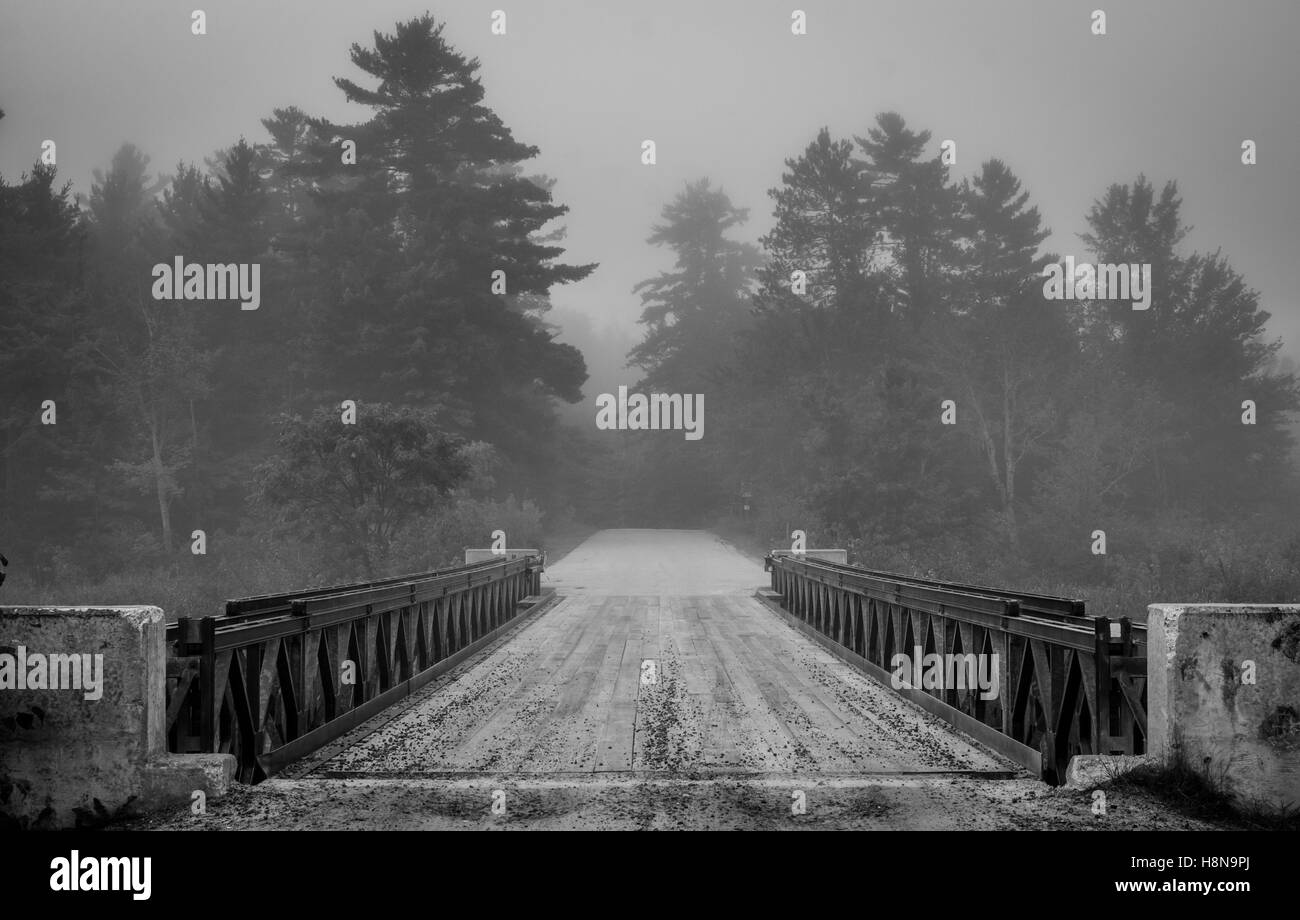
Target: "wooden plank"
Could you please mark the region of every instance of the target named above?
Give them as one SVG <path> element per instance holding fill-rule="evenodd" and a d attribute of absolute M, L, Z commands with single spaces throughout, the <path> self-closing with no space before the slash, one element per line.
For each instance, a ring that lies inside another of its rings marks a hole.
<path fill-rule="evenodd" d="M 618 598 L 627 608 L 617 615 L 624 617 L 627 625 L 618 671 L 614 679 L 615 685 L 608 711 L 605 715 L 597 748 L 596 771 L 624 771 L 632 769 L 634 759 L 637 706 L 642 656 L 646 628 L 643 614 L 633 598 Z"/>

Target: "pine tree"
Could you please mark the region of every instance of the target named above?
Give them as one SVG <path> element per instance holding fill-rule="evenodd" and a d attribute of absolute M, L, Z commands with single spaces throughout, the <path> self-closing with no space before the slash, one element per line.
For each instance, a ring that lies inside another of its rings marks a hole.
<path fill-rule="evenodd" d="M 948 168 L 939 158 L 923 159 L 924 150 L 931 137 L 930 131 L 912 132 L 898 113 L 889 112 L 879 115 L 866 137 L 854 137 L 866 158 L 856 161 L 884 232 L 885 246 L 892 258 L 891 275 L 897 279 L 899 298 L 896 309 L 911 319 L 915 327 L 945 311 L 955 283 L 958 195 L 948 181 Z"/>
<path fill-rule="evenodd" d="M 959 231 L 965 249 L 962 293 L 954 302 L 953 316 L 930 327 L 935 345 L 933 364 L 945 382 L 944 390 L 957 406 L 959 430 L 971 436 L 996 497 L 996 507 L 1013 552 L 1019 548 L 1017 506 L 1025 495 L 1022 466 L 1049 446 L 1048 439 L 1059 432 L 1061 416 L 1056 383 L 1069 370 L 1075 347 L 1063 309 L 1041 297 L 1040 273 L 1052 257 L 1039 254 L 1039 245 L 1049 236 L 1035 207 L 1028 207 L 1029 195 L 1002 161 L 995 159 L 983 163 L 979 175 L 962 185 L 963 222 Z"/>
<path fill-rule="evenodd" d="M 732 408 L 723 399 L 717 370 L 735 348 L 737 337 L 749 322 L 749 295 L 760 254 L 753 245 L 732 240 L 727 233 L 748 220 L 748 210 L 736 207 L 722 189 L 714 189 L 707 178 L 689 184 L 662 210 L 662 222 L 654 226 L 648 244 L 668 247 L 675 253 L 675 267 L 635 286 L 644 306 L 640 322 L 645 326 L 645 338 L 629 353 L 629 362 L 646 370 L 640 390 L 705 396 L 707 418 L 728 416 Z M 711 472 L 715 464 L 711 441 L 690 441 L 656 432 L 630 436 L 636 452 L 633 471 L 639 483 L 631 495 L 640 519 L 669 526 L 696 524 L 724 498 Z"/>
<path fill-rule="evenodd" d="M 1151 264 L 1151 303 L 1147 310 L 1134 310 L 1127 300 L 1100 300 L 1085 304 L 1081 311 L 1090 346 L 1137 386 L 1147 388 L 1172 408 L 1163 420 L 1166 447 L 1150 456 L 1140 473 L 1142 486 L 1135 490 L 1138 504 L 1193 507 L 1214 513 L 1234 513 L 1243 503 L 1265 499 L 1269 481 L 1284 474 L 1288 458 L 1287 414 L 1300 406 L 1300 394 L 1293 376 L 1271 372 L 1270 364 L 1281 343 L 1264 339 L 1269 314 L 1260 307 L 1259 297 L 1221 253 L 1183 255 L 1177 248 L 1192 228 L 1183 225 L 1176 182 L 1165 183 L 1158 197 L 1144 175 L 1131 185 L 1112 185 L 1102 200 L 1095 202 L 1087 217 L 1090 231 L 1082 236 L 1097 263 Z M 1241 424 L 1242 401 L 1255 400 L 1258 416 L 1254 426 Z"/>
<path fill-rule="evenodd" d="M 502 407 L 514 399 L 526 414 L 536 411 L 535 397 L 578 400 L 585 371 L 577 351 L 555 343 L 532 310 L 554 285 L 580 280 L 595 268 L 556 263 L 564 248 L 537 241 L 544 226 L 568 210 L 553 202 L 547 182 L 526 177 L 518 165 L 538 154 L 536 148 L 518 142 L 483 101 L 477 63 L 456 52 L 442 36 L 443 28 L 427 15 L 398 25 L 394 34 L 375 34 L 373 48 L 352 47 L 352 62 L 376 83 L 372 88 L 342 77 L 335 81 L 349 99 L 375 111 L 368 123 L 344 128 L 319 122 L 314 131 L 336 151 L 327 182 L 319 182 L 324 257 L 316 262 L 323 279 L 338 292 L 323 314 L 328 330 L 322 368 L 342 386 L 391 399 L 443 402 L 469 413 L 477 435 L 493 440 L 524 420 Z M 356 140 L 357 165 L 343 165 L 337 153 L 343 140 Z M 505 295 L 491 291 L 495 271 L 504 272 Z"/>
<path fill-rule="evenodd" d="M 748 319 L 748 294 L 760 257 L 756 247 L 728 239 L 728 232 L 748 220 L 748 210 L 735 207 L 722 189 L 712 189 L 707 177 L 691 184 L 663 209 L 663 222 L 655 226 L 647 243 L 671 248 L 676 256 L 674 269 L 637 284 L 633 291 L 640 294 L 643 306 L 640 322 L 646 327 L 644 339 L 630 352 L 630 361 L 647 371 L 642 385 L 672 392 L 696 392 L 733 346 L 735 338 Z"/>
<path fill-rule="evenodd" d="M 853 161 L 851 141 L 834 141 L 825 127 L 800 157 L 787 160 L 781 186 L 768 191 L 774 203 L 775 227 L 760 241 L 770 256 L 769 266 L 762 274 L 763 288 L 756 302 L 762 308 L 796 308 L 805 303 L 824 309 L 845 309 L 850 303 L 861 309 L 861 298 L 871 270 L 878 227 L 877 217 L 865 196 L 861 167 Z M 791 273 L 803 270 L 807 283 L 807 295 L 798 299 L 791 294 Z"/>
<path fill-rule="evenodd" d="M 104 375 L 125 443 L 112 468 L 125 490 L 150 497 L 156 508 L 160 546 L 165 553 L 174 549 L 173 505 L 183 491 L 179 476 L 192 460 L 192 440 L 184 435 L 191 429 L 191 400 L 204 398 L 208 392 L 211 361 L 198 339 L 196 315 L 172 302 L 152 299 L 152 265 L 171 261 L 175 254 L 154 197 L 159 188 L 147 172 L 148 158 L 129 143 L 118 150 L 108 173 L 96 171 L 90 197 L 91 274 L 91 323 L 86 352 L 96 371 Z"/>
<path fill-rule="evenodd" d="M 84 238 L 68 182 L 58 187 L 54 167 L 38 163 L 13 186 L 0 179 L 0 394 L 0 539 L 16 559 L 23 558 L 25 571 L 35 570 L 52 545 L 69 541 L 82 532 L 93 488 L 80 473 L 93 461 L 90 447 L 98 428 L 92 399 L 74 373 L 79 329 L 77 317 L 84 294 L 81 285 L 81 258 Z M 53 403 L 55 426 L 41 424 L 47 400 Z M 81 426 L 68 424 L 83 409 Z"/>

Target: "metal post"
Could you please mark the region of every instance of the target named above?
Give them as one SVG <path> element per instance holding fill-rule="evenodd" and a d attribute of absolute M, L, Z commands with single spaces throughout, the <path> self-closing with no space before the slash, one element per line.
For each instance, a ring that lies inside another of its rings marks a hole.
<path fill-rule="evenodd" d="M 1111 704 L 1110 696 L 1111 682 L 1110 651 L 1111 623 L 1108 617 L 1099 617 L 1094 620 L 1094 651 L 1097 710 L 1094 720 L 1094 751 L 1099 754 L 1110 754 L 1112 745 Z"/>
<path fill-rule="evenodd" d="M 206 753 L 216 753 L 218 749 L 217 738 L 217 719 L 220 703 L 216 696 L 215 677 L 215 640 L 216 618 L 212 616 L 204 616 L 199 621 L 201 647 L 200 652 L 200 661 L 199 688 L 201 712 L 200 721 L 200 751 Z"/>

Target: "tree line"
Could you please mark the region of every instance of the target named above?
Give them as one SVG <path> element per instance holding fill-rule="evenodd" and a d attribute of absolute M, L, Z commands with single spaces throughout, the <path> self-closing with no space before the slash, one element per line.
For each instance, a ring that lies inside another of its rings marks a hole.
<path fill-rule="evenodd" d="M 99 576 L 156 562 L 184 563 L 200 530 L 210 551 L 237 543 L 270 549 L 286 538 L 314 544 L 311 577 L 335 580 L 432 560 L 414 550 L 429 539 L 430 514 L 453 518 L 452 497 L 487 502 L 481 527 L 508 526 L 512 514 L 535 527 L 540 511 L 523 498 L 572 492 L 582 475 L 556 459 L 566 453 L 553 407 L 580 398 L 585 362 L 544 321 L 552 288 L 585 278 L 596 266 L 567 264 L 556 223 L 568 210 L 552 198 L 552 180 L 525 170 L 538 149 L 519 142 L 484 102 L 477 66 L 445 42 L 442 26 L 426 15 L 350 50 L 360 77 L 333 81 L 345 97 L 371 113 L 357 124 L 336 124 L 293 107 L 275 108 L 263 121 L 266 141 L 239 139 L 201 164 L 180 162 L 168 177 L 153 174 L 147 154 L 126 143 L 82 199 L 42 161 L 15 183 L 0 184 L 0 539 L 28 576 L 44 582 Z M 230 301 L 156 300 L 151 269 L 180 257 L 187 263 L 259 265 L 261 307 L 249 311 Z"/>
<path fill-rule="evenodd" d="M 1092 205 L 1073 261 L 1150 266 L 1151 299 L 1145 310 L 1119 299 L 1048 300 L 1043 271 L 1064 258 L 1042 248 L 1050 232 L 1008 163 L 992 158 L 960 180 L 923 132 L 892 112 L 880 114 L 864 135 L 838 139 L 824 128 L 769 191 L 775 224 L 757 249 L 734 238 L 747 213 L 707 180 L 691 183 L 664 211 L 648 242 L 674 251 L 676 267 L 642 284 L 644 339 L 628 356 L 650 387 L 709 394 L 709 436 L 700 445 L 642 436 L 643 515 L 680 523 L 720 515 L 775 546 L 803 528 L 821 545 L 848 546 L 861 564 L 947 577 L 1058 585 L 1111 585 L 1272 600 L 1300 588 L 1300 502 L 1290 429 L 1300 398 L 1292 364 L 1265 335 L 1269 313 L 1222 252 L 1186 252 L 1179 186 L 1145 178 L 1110 185 Z"/>
<path fill-rule="evenodd" d="M 706 394 L 707 434 L 700 442 L 663 432 L 610 432 L 559 421 L 556 407 L 581 400 L 587 363 L 546 321 L 552 293 L 597 268 L 566 262 L 554 180 L 525 168 L 538 149 L 519 142 L 485 102 L 476 62 L 454 50 L 428 15 L 350 49 L 360 77 L 333 81 L 369 117 L 341 125 L 291 106 L 271 109 L 262 141 L 239 139 L 207 160 L 155 175 L 145 152 L 124 144 L 82 199 L 43 162 L 0 191 L 0 543 L 27 586 L 101 582 L 90 601 L 109 602 L 102 580 L 145 568 L 149 577 L 120 585 L 123 602 L 163 578 L 195 571 L 194 534 L 222 561 L 210 586 L 185 596 L 203 604 L 220 585 L 227 595 L 439 565 L 500 527 L 520 546 L 563 519 L 599 526 L 716 526 L 773 545 L 797 528 L 873 567 L 1042 586 L 1119 585 L 1144 603 L 1165 589 L 1253 601 L 1300 588 L 1297 477 L 1289 428 L 1300 390 L 1254 292 L 1221 252 L 1187 252 L 1178 184 L 1139 177 L 1101 190 L 1073 259 L 1150 266 L 1151 302 L 1046 299 L 1043 270 L 1062 261 L 1027 190 L 1004 160 L 990 159 L 964 178 L 899 113 L 881 113 L 861 136 L 836 138 L 825 128 L 773 179 L 771 230 L 754 245 L 736 238 L 750 214 L 707 178 L 690 183 L 665 209 L 646 242 L 674 253 L 675 266 L 639 284 L 642 337 L 626 358 L 645 391 Z M 152 266 L 185 262 L 260 265 L 260 306 L 154 298 Z"/>

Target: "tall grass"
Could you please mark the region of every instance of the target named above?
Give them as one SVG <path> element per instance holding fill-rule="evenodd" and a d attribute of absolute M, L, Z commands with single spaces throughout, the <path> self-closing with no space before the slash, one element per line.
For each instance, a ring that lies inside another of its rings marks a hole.
<path fill-rule="evenodd" d="M 318 546 L 293 540 L 289 535 L 264 533 L 209 534 L 205 555 L 192 555 L 187 548 L 164 558 L 160 553 L 139 553 L 135 562 L 98 576 L 61 558 L 46 567 L 42 578 L 15 564 L 0 593 L 0 603 L 9 606 L 92 606 L 153 605 L 161 608 L 169 621 L 182 617 L 220 614 L 227 599 L 365 580 L 359 555 L 346 546 Z M 445 568 L 461 564 L 465 547 L 489 547 L 493 530 L 505 530 L 508 546 L 537 546 L 545 544 L 546 529 L 541 509 L 535 503 L 463 498 L 407 527 L 380 561 L 378 577 Z M 567 539 L 581 526 L 567 519 L 554 522 Z"/>

